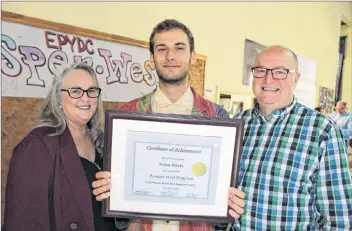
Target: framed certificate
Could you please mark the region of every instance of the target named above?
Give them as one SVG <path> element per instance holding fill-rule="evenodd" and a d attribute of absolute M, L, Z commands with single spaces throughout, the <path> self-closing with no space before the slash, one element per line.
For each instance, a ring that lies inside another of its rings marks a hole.
<path fill-rule="evenodd" d="M 228 211 L 228 191 L 230 186 L 234 187 L 238 177 L 243 131 L 243 120 L 227 120 L 197 116 L 187 116 L 183 115 L 129 112 L 114 110 L 107 110 L 105 116 L 105 133 L 104 170 L 111 172 L 111 182 L 110 197 L 103 202 L 103 216 L 166 220 L 193 220 L 213 222 L 227 222 L 230 218 Z"/>

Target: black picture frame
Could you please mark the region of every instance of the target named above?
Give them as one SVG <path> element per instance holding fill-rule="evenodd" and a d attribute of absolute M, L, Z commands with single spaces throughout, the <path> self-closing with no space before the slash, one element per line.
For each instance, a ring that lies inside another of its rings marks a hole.
<path fill-rule="evenodd" d="M 225 160 L 228 158 L 233 161 L 229 165 L 229 169 L 222 169 L 223 174 L 229 176 L 225 183 L 216 181 L 218 185 L 227 185 L 225 190 L 215 193 L 216 197 L 226 201 L 226 207 L 221 206 L 222 215 L 196 214 L 189 214 L 189 210 L 199 205 L 189 204 L 175 205 L 183 208 L 172 212 L 168 211 L 154 212 L 139 211 L 135 206 L 131 212 L 125 207 L 120 209 L 112 208 L 110 202 L 115 201 L 114 197 L 123 202 L 118 204 L 128 203 L 122 198 L 123 192 L 114 193 L 113 189 L 110 192 L 110 197 L 104 200 L 102 206 L 102 215 L 108 217 L 117 217 L 141 219 L 170 220 L 202 221 L 211 222 L 228 222 L 232 219 L 228 212 L 229 208 L 227 204 L 228 198 L 228 187 L 235 187 L 238 178 L 242 147 L 242 141 L 244 125 L 244 121 L 237 119 L 220 119 L 215 117 L 211 118 L 203 116 L 195 116 L 168 114 L 150 113 L 133 112 L 114 110 L 105 110 L 105 130 L 103 167 L 104 171 L 112 172 L 111 182 L 113 187 L 114 182 L 119 185 L 125 179 L 125 184 L 128 184 L 126 178 L 130 176 L 126 174 L 122 179 L 113 179 L 113 171 L 123 171 L 117 170 L 116 163 L 123 165 L 128 162 L 123 163 L 114 158 L 114 170 L 112 167 L 112 155 L 116 156 L 120 155 L 126 159 L 129 158 L 127 154 L 112 152 L 113 147 L 121 146 L 114 141 L 114 138 L 123 136 L 124 133 L 116 135 L 112 133 L 120 130 L 119 127 L 114 128 L 114 123 L 118 124 L 125 129 L 129 129 L 127 123 L 136 126 L 141 123 L 153 126 L 149 129 L 155 129 L 152 127 L 168 127 L 177 128 L 181 126 L 190 126 L 195 129 L 187 129 L 186 134 L 192 130 L 195 131 L 199 125 L 202 129 L 221 132 L 223 129 L 234 138 L 233 144 L 222 144 L 220 154 L 220 160 Z M 155 203 L 151 202 L 152 206 L 165 203 Z M 223 136 L 221 139 L 226 140 L 231 138 Z M 116 190 L 125 190 L 123 186 Z M 225 166 L 217 166 L 217 170 Z M 224 149 L 229 150 L 229 153 L 225 153 Z M 217 191 L 217 187 L 210 189 Z M 215 174 L 214 171 L 208 175 Z M 135 203 L 145 203 L 139 201 Z M 235 134 L 231 133 L 234 129 Z M 170 135 L 166 131 L 165 134 Z M 202 139 L 202 135 L 198 136 Z"/>

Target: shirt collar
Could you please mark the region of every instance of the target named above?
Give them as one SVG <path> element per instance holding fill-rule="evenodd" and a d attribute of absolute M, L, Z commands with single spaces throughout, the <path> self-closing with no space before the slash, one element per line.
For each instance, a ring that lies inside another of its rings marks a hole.
<path fill-rule="evenodd" d="M 272 113 L 271 117 L 276 117 L 274 118 L 281 117 L 282 117 L 290 113 L 296 105 L 297 103 L 297 99 L 295 96 L 291 104 L 288 106 L 277 110 Z M 253 110 L 254 114 L 262 118 L 265 118 L 265 115 L 260 111 L 258 102 L 256 102 Z"/>
<path fill-rule="evenodd" d="M 193 104 L 193 97 L 194 97 L 190 87 L 190 85 L 187 89 L 183 95 L 175 102 L 170 101 L 168 97 L 162 92 L 159 85 L 154 94 L 154 98 L 153 100 L 155 104 L 156 107 L 164 107 L 168 106 L 172 104 L 184 104 L 188 102 L 192 102 Z"/>

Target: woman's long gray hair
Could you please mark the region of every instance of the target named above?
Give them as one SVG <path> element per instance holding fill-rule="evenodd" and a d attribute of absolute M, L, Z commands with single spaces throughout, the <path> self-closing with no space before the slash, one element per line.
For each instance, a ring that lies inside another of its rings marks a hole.
<path fill-rule="evenodd" d="M 63 83 L 63 81 L 72 70 L 83 70 L 87 72 L 92 76 L 93 80 L 97 85 L 99 87 L 98 79 L 93 69 L 89 66 L 83 63 L 76 63 L 64 68 L 60 74 L 54 76 L 54 79 L 50 90 L 48 95 L 45 100 L 43 108 L 32 129 L 40 127 L 51 127 L 56 128 L 56 132 L 50 135 L 61 135 L 66 128 L 67 124 L 65 118 L 64 111 L 60 108 L 61 96 L 61 90 Z M 97 99 L 97 109 L 93 116 L 87 125 L 88 129 L 88 133 L 93 142 L 96 150 L 101 156 L 103 148 L 103 104 L 100 96 Z"/>

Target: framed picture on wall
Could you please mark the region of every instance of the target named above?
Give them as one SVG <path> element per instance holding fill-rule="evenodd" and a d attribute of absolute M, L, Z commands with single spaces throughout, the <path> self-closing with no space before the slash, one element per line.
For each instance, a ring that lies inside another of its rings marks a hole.
<path fill-rule="evenodd" d="M 243 70 L 243 77 L 242 84 L 246 86 L 250 86 L 251 81 L 252 77 L 251 69 L 253 66 L 255 59 L 255 58 L 259 52 L 265 48 L 265 46 L 248 39 L 245 39 L 244 63 Z"/>
<path fill-rule="evenodd" d="M 334 91 L 333 89 L 329 89 L 325 87 L 319 87 L 319 105 L 317 106 L 325 106 L 326 110 L 327 115 L 328 114 L 332 113 L 335 106 L 333 105 L 335 104 L 334 99 Z"/>

